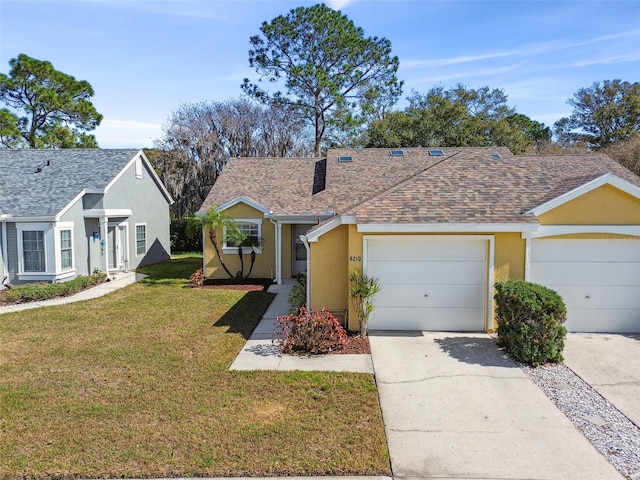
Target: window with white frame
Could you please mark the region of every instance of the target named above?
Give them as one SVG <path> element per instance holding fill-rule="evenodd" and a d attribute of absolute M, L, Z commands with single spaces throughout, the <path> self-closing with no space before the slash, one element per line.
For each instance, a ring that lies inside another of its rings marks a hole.
<path fill-rule="evenodd" d="M 244 240 L 241 245 L 248 250 L 254 249 L 257 253 L 261 253 L 261 230 L 262 222 L 259 220 L 236 220 L 236 225 L 241 235 Z M 223 232 L 224 239 L 223 244 L 223 249 L 233 249 L 234 254 L 239 246 L 238 239 L 231 237 L 225 228 Z"/>
<path fill-rule="evenodd" d="M 25 230 L 22 232 L 23 248 L 23 257 L 24 261 L 23 268 L 24 272 L 46 272 L 45 253 L 44 231 L 40 230 Z"/>
<path fill-rule="evenodd" d="M 61 269 L 68 269 L 72 268 L 73 264 L 72 243 L 72 230 L 60 230 L 60 247 Z"/>
<path fill-rule="evenodd" d="M 140 225 L 136 225 L 136 255 L 142 255 L 146 253 L 146 227 L 145 223 Z"/>

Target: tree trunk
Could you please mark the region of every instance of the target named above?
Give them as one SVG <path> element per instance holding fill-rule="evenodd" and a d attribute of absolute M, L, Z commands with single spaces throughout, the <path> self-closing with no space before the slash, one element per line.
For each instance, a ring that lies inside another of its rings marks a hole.
<path fill-rule="evenodd" d="M 214 249 L 220 261 L 221 265 L 230 278 L 234 277 L 225 264 L 221 256 L 217 242 L 217 238 L 215 233 L 215 229 L 211 228 L 209 231 L 209 236 L 210 240 L 214 247 Z"/>

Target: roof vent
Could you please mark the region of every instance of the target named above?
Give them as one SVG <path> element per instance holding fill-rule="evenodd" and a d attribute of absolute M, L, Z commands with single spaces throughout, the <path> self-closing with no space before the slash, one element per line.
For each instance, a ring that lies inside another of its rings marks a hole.
<path fill-rule="evenodd" d="M 492 153 L 494 154 L 490 154 L 489 156 L 494 159 L 499 160 L 502 158 L 500 154 L 496 153 Z"/>
<path fill-rule="evenodd" d="M 390 153 L 391 156 L 404 156 L 404 151 L 402 150 L 391 150 Z"/>
<path fill-rule="evenodd" d="M 429 155 L 432 156 L 442 156 L 444 155 L 444 151 L 440 149 L 430 149 L 429 151 Z"/>
<path fill-rule="evenodd" d="M 338 161 L 341 162 L 352 162 L 353 160 L 352 156 L 339 156 Z"/>

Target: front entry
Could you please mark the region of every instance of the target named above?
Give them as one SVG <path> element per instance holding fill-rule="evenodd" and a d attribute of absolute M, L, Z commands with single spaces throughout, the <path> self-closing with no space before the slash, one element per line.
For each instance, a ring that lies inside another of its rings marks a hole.
<path fill-rule="evenodd" d="M 108 225 L 108 247 L 107 251 L 108 261 L 108 267 L 109 271 L 119 270 L 120 271 L 124 271 L 128 269 L 127 242 L 127 229 L 126 225 Z"/>
<path fill-rule="evenodd" d="M 300 235 L 304 235 L 314 225 L 291 225 L 292 235 L 292 277 L 301 273 L 305 273 L 307 269 L 307 251 L 305 245 L 300 239 Z"/>

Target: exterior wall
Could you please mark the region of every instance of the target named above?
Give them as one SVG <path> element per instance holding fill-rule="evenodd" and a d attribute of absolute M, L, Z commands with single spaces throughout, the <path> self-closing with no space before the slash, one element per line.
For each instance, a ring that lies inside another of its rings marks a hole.
<path fill-rule="evenodd" d="M 80 275 L 87 275 L 90 273 L 89 262 L 89 246 L 90 246 L 84 226 L 83 205 L 82 200 L 78 200 L 72 207 L 68 209 L 60 219 L 61 222 L 73 222 L 73 253 L 73 257 L 72 261 L 75 268 L 75 276 Z"/>
<path fill-rule="evenodd" d="M 170 256 L 169 211 L 169 204 L 147 168 L 143 167 L 141 179 L 136 177 L 135 161 L 125 170 L 116 183 L 112 185 L 104 196 L 103 209 L 129 209 L 133 212 L 126 220 L 128 224 L 129 265 L 131 269 L 141 266 L 168 260 Z M 142 255 L 136 255 L 136 224 L 146 224 L 146 253 Z"/>
<path fill-rule="evenodd" d="M 540 225 L 640 225 L 640 200 L 610 185 L 604 185 L 554 209 L 539 216 Z"/>
<path fill-rule="evenodd" d="M 17 232 L 15 223 L 7 222 L 7 253 L 6 266 L 9 276 L 9 283 L 18 283 L 17 273 L 18 271 L 18 259 Z"/>
<path fill-rule="evenodd" d="M 363 268 L 363 233 L 358 233 L 356 225 L 343 225 L 322 236 L 318 242 L 311 243 L 311 306 L 315 309 L 326 307 L 333 311 L 348 310 L 349 329 L 357 329 L 355 314 L 349 298 L 349 272 L 356 267 Z M 485 235 L 493 235 L 495 240 L 494 251 L 494 282 L 510 279 L 524 279 L 525 263 L 525 241 L 519 232 L 512 233 L 489 233 Z M 463 233 L 447 232 L 442 235 L 478 235 L 475 233 Z M 418 235 L 410 232 L 403 235 Z M 375 235 L 367 232 L 368 236 Z M 380 235 L 389 235 L 387 232 Z"/>
<path fill-rule="evenodd" d="M 329 232 L 321 237 L 319 242 L 310 243 L 310 270 L 312 278 L 308 279 L 311 290 L 311 297 L 310 301 L 312 308 L 317 309 L 326 308 L 333 312 L 342 312 L 349 308 L 348 290 L 349 286 L 349 267 L 348 262 L 349 226 L 343 225 Z"/>
<path fill-rule="evenodd" d="M 0 222 L 0 289 L 2 289 L 2 279 L 4 279 L 5 273 L 5 260 L 4 258 L 5 254 L 4 252 L 6 248 L 5 245 L 6 240 L 3 235 L 3 222 Z"/>
<path fill-rule="evenodd" d="M 275 226 L 259 211 L 245 204 L 239 203 L 225 210 L 226 214 L 235 219 L 252 219 L 261 220 L 262 253 L 257 254 L 251 277 L 256 278 L 275 278 L 276 273 L 275 250 Z M 206 278 L 217 279 L 230 278 L 221 266 L 220 262 L 210 241 L 208 233 L 204 232 L 203 244 L 204 248 L 204 272 Z M 236 248 L 223 254 L 223 233 L 220 227 L 216 233 L 218 244 L 224 261 L 231 273 L 235 275 L 240 269 L 240 262 Z M 290 229 L 289 236 L 285 234 L 287 230 L 283 225 L 282 230 L 282 242 L 284 248 L 286 242 L 290 243 Z M 248 273 L 250 266 L 250 254 L 245 254 L 244 259 L 245 276 Z M 284 264 L 285 260 L 283 255 L 283 278 L 285 275 Z M 290 259 L 288 268 L 290 273 Z"/>

